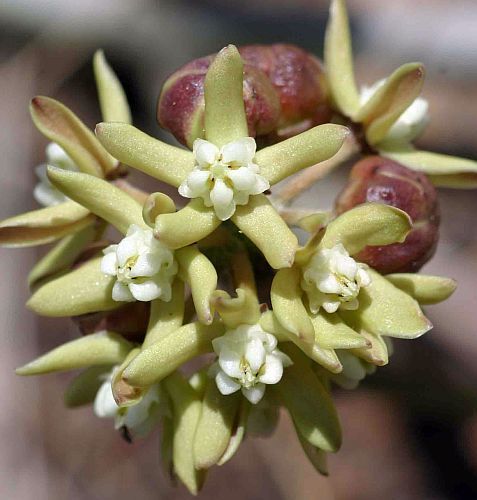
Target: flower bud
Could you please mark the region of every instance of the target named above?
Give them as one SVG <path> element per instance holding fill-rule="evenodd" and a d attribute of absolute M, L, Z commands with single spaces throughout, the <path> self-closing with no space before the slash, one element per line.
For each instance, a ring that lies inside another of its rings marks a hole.
<path fill-rule="evenodd" d="M 377 202 L 393 206 L 406 211 L 413 221 L 413 228 L 404 242 L 383 246 L 368 246 L 356 256 L 357 260 L 366 263 L 381 273 L 404 272 L 416 272 L 433 256 L 437 245 L 440 216 L 435 188 L 424 174 L 413 171 L 391 160 L 377 156 L 371 156 L 360 161 L 353 167 L 348 184 L 337 198 L 336 203 L 336 213 L 340 214 L 362 203 L 369 202 Z"/>
<path fill-rule="evenodd" d="M 289 136 L 318 124 L 327 122 L 329 117 L 326 85 L 322 66 L 320 61 L 312 55 L 294 45 L 274 44 L 269 46 L 261 45 L 245 46 L 239 49 L 244 62 L 243 94 L 250 137 L 267 135 L 271 141 L 276 135 Z M 203 137 L 204 91 L 205 75 L 215 55 L 210 55 L 190 62 L 171 75 L 165 83 L 158 101 L 157 116 L 160 125 L 171 132 L 180 142 L 191 147 L 195 139 Z"/>

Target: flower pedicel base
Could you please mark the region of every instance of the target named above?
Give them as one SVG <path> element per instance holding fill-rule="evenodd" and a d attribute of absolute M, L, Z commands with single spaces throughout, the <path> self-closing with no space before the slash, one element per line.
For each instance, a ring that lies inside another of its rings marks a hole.
<path fill-rule="evenodd" d="M 327 475 L 326 454 L 340 449 L 341 431 L 332 396 L 332 384 L 351 390 L 378 367 L 386 365 L 392 352 L 391 338 L 414 339 L 432 329 L 420 306 L 444 301 L 456 288 L 452 279 L 412 273 L 430 258 L 437 241 L 438 216 L 435 194 L 425 175 L 438 185 L 473 187 L 477 168 L 475 162 L 411 151 L 410 142 L 426 122 L 427 108 L 417 97 L 423 73 L 421 64 L 406 65 L 360 98 L 353 83 L 349 34 L 344 1 L 333 0 L 326 40 L 325 72 L 317 59 L 289 46 L 235 48 L 232 44 L 215 55 L 190 64 L 166 82 L 159 105 L 159 117 L 192 151 L 172 146 L 154 139 L 131 125 L 131 115 L 122 87 L 100 51 L 93 58 L 103 123 L 96 126 L 96 136 L 66 107 L 50 98 L 36 97 L 30 107 L 35 125 L 52 142 L 47 151 L 47 178 L 43 167 L 34 198 L 47 207 L 0 222 L 0 242 L 7 246 L 27 246 L 58 242 L 31 272 L 29 282 L 33 292 L 27 307 L 46 317 L 73 317 L 84 335 L 61 346 L 16 370 L 22 376 L 81 369 L 66 390 L 65 401 L 71 407 L 92 403 L 96 416 L 111 419 L 127 440 L 140 439 L 160 424 L 164 465 L 194 494 L 201 490 L 208 468 L 230 461 L 248 432 L 273 433 L 280 407 L 287 409 L 305 453 L 319 472 Z M 343 124 L 323 123 L 324 110 L 335 110 L 334 119 L 364 133 L 360 143 L 365 154 L 371 149 L 380 153 L 354 169 L 351 183 L 338 199 L 336 214 L 309 211 L 306 217 L 282 217 L 287 211 L 270 194 L 270 187 L 296 173 L 301 177 L 331 159 L 337 163 L 351 133 Z M 163 193 L 144 193 L 125 181 L 126 167 L 135 168 L 178 189 L 187 204 L 177 211 L 174 201 Z M 295 68 L 299 60 L 307 71 L 294 73 L 287 85 L 309 90 L 307 100 L 288 102 L 274 85 L 274 71 L 282 65 Z M 187 96 L 179 89 L 193 66 L 203 87 L 203 94 Z M 309 240 L 301 247 L 287 222 L 307 230 Z M 125 236 L 117 243 L 102 240 L 108 224 Z M 170 95 L 182 96 L 176 116 L 171 116 Z M 427 220 L 433 233 L 426 240 L 418 231 Z M 375 259 L 373 248 L 386 258 Z M 406 166 L 425 173 L 408 173 Z"/>

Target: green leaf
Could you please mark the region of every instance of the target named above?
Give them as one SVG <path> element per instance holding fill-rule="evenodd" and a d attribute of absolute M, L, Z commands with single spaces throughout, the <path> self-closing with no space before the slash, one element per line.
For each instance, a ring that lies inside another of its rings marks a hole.
<path fill-rule="evenodd" d="M 92 224 L 95 218 L 91 215 L 87 209 L 71 201 L 32 211 L 9 218 L 0 222 L 0 245 L 6 247 L 26 247 L 50 243 L 69 234 L 79 231 Z"/>
<path fill-rule="evenodd" d="M 217 273 L 213 265 L 207 257 L 199 251 L 195 245 L 177 250 L 175 256 L 179 264 L 179 275 L 190 287 L 193 300 L 197 315 L 200 322 L 207 325 L 212 323 L 213 319 L 213 314 L 210 303 L 212 295 L 217 286 Z"/>
<path fill-rule="evenodd" d="M 328 78 L 332 98 L 339 111 L 346 116 L 351 117 L 357 112 L 360 106 L 360 99 L 354 76 L 352 45 L 348 17 L 345 0 L 332 0 L 330 8 L 330 17 L 327 26 L 325 36 L 324 59 L 326 71 Z"/>
<path fill-rule="evenodd" d="M 352 349 L 351 352 L 363 360 L 377 366 L 384 366 L 388 364 L 389 356 L 387 345 L 385 339 L 381 335 L 377 335 L 366 331 L 367 330 L 360 329 L 360 334 L 367 339 L 370 344 L 370 347 L 364 348 Z"/>
<path fill-rule="evenodd" d="M 182 209 L 174 213 L 159 215 L 156 219 L 156 223 L 154 232 L 157 239 L 158 239 L 170 248 L 175 249 L 181 248 L 197 242 L 201 240 L 210 234 L 220 225 L 220 221 L 216 216 L 213 208 L 205 207 L 201 199 L 193 199 Z"/>
<path fill-rule="evenodd" d="M 409 63 L 402 66 L 392 73 L 363 106 L 355 116 L 354 121 L 363 123 L 365 127 L 367 140 L 369 144 L 373 145 L 377 144 L 385 139 L 387 133 L 400 116 L 415 100 L 419 95 L 422 88 L 424 77 L 424 67 L 419 63 Z"/>
<path fill-rule="evenodd" d="M 293 359 L 293 365 L 285 369 L 283 377 L 276 387 L 296 426 L 303 438 L 312 445 L 326 451 L 334 452 L 338 450 L 341 444 L 341 430 L 336 410 L 331 397 L 311 369 L 306 358 L 297 350 L 288 345 L 281 348 Z"/>
<path fill-rule="evenodd" d="M 139 389 L 128 384 L 122 377 L 124 371 L 133 359 L 137 356 L 141 349 L 142 348 L 136 347 L 130 351 L 119 367 L 115 367 L 111 382 L 111 386 L 114 399 L 119 407 L 122 408 L 133 406 L 139 403 L 144 395 L 147 389 Z"/>
<path fill-rule="evenodd" d="M 136 224 L 140 226 L 145 226 L 142 216 L 142 206 L 133 198 L 120 189 L 108 182 L 93 176 L 81 173 L 68 171 L 54 167 L 48 166 L 48 177 L 51 183 L 72 199 L 85 207 L 95 214 L 114 226 L 121 232 L 125 234 L 131 224 Z"/>
<path fill-rule="evenodd" d="M 202 402 L 202 409 L 194 439 L 194 444 L 193 449 L 195 469 L 207 469 L 216 464 L 217 464 L 226 451 L 232 436 L 233 427 L 239 408 L 241 397 L 239 393 L 231 394 L 225 396 L 221 394 L 216 385 L 215 381 L 212 377 L 208 382 L 204 398 Z"/>
<path fill-rule="evenodd" d="M 213 293 L 211 299 L 212 308 L 217 311 L 227 328 L 232 329 L 236 328 L 242 324 L 256 324 L 260 318 L 260 308 L 256 294 L 248 289 L 244 289 L 238 288 L 236 291 L 237 297 L 232 298 L 228 293 L 222 290 L 218 290 Z"/>
<path fill-rule="evenodd" d="M 121 122 L 130 124 L 132 120 L 129 105 L 123 88 L 117 76 L 107 61 L 102 50 L 98 50 L 94 55 L 93 62 L 93 67 L 98 94 L 102 117 L 105 122 Z"/>
<path fill-rule="evenodd" d="M 151 302 L 151 307 L 149 321 L 146 335 L 142 346 L 143 350 L 156 342 L 162 339 L 182 326 L 183 322 L 185 305 L 184 300 L 184 287 L 182 281 L 175 279 L 172 285 L 172 294 L 171 299 L 168 303 L 160 299 L 156 299 Z"/>
<path fill-rule="evenodd" d="M 456 289 L 457 285 L 456 281 L 452 279 L 438 276 L 433 276 L 410 273 L 398 273 L 386 275 L 386 279 L 390 281 L 393 285 L 407 293 L 421 304 L 435 304 L 443 301 L 450 297 Z"/>
<path fill-rule="evenodd" d="M 40 315 L 52 317 L 63 317 L 74 316 L 93 312 L 113 310 L 122 304 L 112 299 L 112 288 L 116 278 L 102 274 L 100 267 L 101 256 L 87 262 L 80 267 L 70 272 L 52 280 L 37 289 L 27 303 L 27 307 Z"/>
<path fill-rule="evenodd" d="M 120 161 L 153 177 L 173 186 L 178 187 L 194 167 L 194 158 L 192 152 L 166 144 L 148 135 L 131 125 L 120 123 L 101 123 L 96 126 L 95 131 L 98 139 L 109 152 Z"/>
<path fill-rule="evenodd" d="M 111 370 L 111 366 L 99 365 L 101 366 L 92 366 L 83 371 L 70 382 L 64 394 L 64 402 L 66 407 L 70 408 L 74 408 L 93 403 L 97 393 L 104 380 L 102 377 Z"/>
<path fill-rule="evenodd" d="M 88 245 L 93 242 L 97 235 L 98 231 L 93 222 L 83 229 L 70 235 L 66 236 L 59 242 L 43 257 L 38 261 L 28 275 L 28 283 L 31 288 L 40 281 L 46 278 L 51 277 L 57 273 L 65 270 L 69 268 Z"/>
<path fill-rule="evenodd" d="M 371 279 L 371 284 L 361 289 L 358 299 L 359 307 L 357 311 L 340 311 L 340 315 L 348 322 L 348 316 L 352 324 L 356 324 L 357 328 L 366 330 L 376 335 L 382 335 L 391 337 L 412 339 L 419 337 L 431 329 L 432 325 L 422 312 L 418 304 L 411 296 L 394 286 L 384 277 L 372 269 L 368 269 Z"/>
<path fill-rule="evenodd" d="M 382 155 L 395 161 L 413 170 L 424 173 L 429 176 L 432 182 L 439 187 L 446 187 L 464 189 L 473 189 L 477 187 L 477 162 L 473 160 L 424 151 L 415 150 L 411 147 L 406 147 L 399 150 L 385 150 L 379 151 Z"/>
<path fill-rule="evenodd" d="M 219 321 L 206 326 L 196 322 L 183 326 L 171 334 L 146 348 L 135 358 L 124 372 L 123 377 L 128 383 L 136 387 L 147 387 L 167 376 L 184 363 L 196 356 L 212 351 L 211 341 L 225 332 L 223 326 Z"/>
<path fill-rule="evenodd" d="M 187 488 L 191 494 L 196 495 L 201 488 L 205 480 L 205 471 L 199 471 L 195 468 L 193 452 L 194 440 L 195 435 L 201 412 L 201 403 L 198 396 L 189 384 L 180 373 L 174 372 L 164 380 L 164 385 L 172 402 L 173 411 L 172 448 L 172 458 L 174 471 Z"/>
<path fill-rule="evenodd" d="M 281 269 L 275 276 L 272 283 L 270 294 L 273 310 L 275 315 L 282 327 L 290 332 L 303 341 L 309 344 L 313 344 L 315 337 L 314 329 L 305 307 L 302 301 L 302 291 L 300 285 L 300 271 L 295 267 L 290 269 Z"/>
<path fill-rule="evenodd" d="M 247 205 L 241 206 L 237 206 L 235 213 L 231 219 L 238 228 L 255 244 L 265 257 L 272 268 L 277 269 L 289 267 L 293 264 L 295 253 L 298 247 L 298 242 L 296 237 L 291 231 L 264 194 L 254 196 L 251 196 Z"/>
<path fill-rule="evenodd" d="M 47 97 L 39 96 L 32 99 L 30 106 L 30 112 L 34 123 L 40 132 L 50 140 L 61 146 L 82 172 L 103 178 L 117 167 L 117 161 L 109 155 L 93 134 L 72 111 L 56 100 Z"/>
<path fill-rule="evenodd" d="M 391 206 L 377 203 L 368 203 L 358 206 L 340 215 L 327 226 L 325 234 L 322 239 L 321 244 L 326 248 L 331 248 L 340 242 L 351 255 L 358 253 L 366 246 L 377 246 L 386 245 L 398 242 L 402 244 L 412 227 L 412 222 L 406 212 Z"/>
<path fill-rule="evenodd" d="M 206 74 L 204 86 L 205 108 L 205 127 L 206 139 L 219 147 L 243 137 L 249 137 L 243 97 L 243 64 L 240 54 L 235 46 L 229 45 L 219 52 L 210 66 Z"/>
<path fill-rule="evenodd" d="M 34 375 L 43 374 L 60 371 L 64 371 L 87 367 L 93 365 L 112 365 L 121 363 L 131 349 L 132 344 L 119 335 L 112 332 L 103 331 L 97 333 L 85 336 L 63 344 L 33 361 L 17 369 L 16 372 L 19 375 Z"/>
<path fill-rule="evenodd" d="M 326 124 L 317 126 L 293 137 L 258 151 L 255 157 L 256 162 L 260 168 L 260 174 L 267 178 L 272 185 L 303 169 L 329 159 L 339 151 L 349 133 L 346 127 L 334 124 Z"/>

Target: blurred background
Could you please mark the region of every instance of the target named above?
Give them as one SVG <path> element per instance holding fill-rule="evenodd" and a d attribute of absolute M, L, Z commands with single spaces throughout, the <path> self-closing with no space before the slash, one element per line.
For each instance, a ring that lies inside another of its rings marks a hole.
<path fill-rule="evenodd" d="M 212 471 L 200 498 L 208 499 L 342 499 L 346 500 L 477 499 L 477 293 L 475 284 L 477 277 L 477 192 L 441 190 L 442 234 L 436 257 L 423 271 L 457 278 L 458 291 L 446 303 L 426 309 L 435 327 L 431 333 L 414 342 L 396 341 L 393 361 L 353 392 L 336 391 L 336 400 L 344 431 L 344 448 L 330 459 L 330 478 L 319 477 L 303 455 L 286 414 L 282 416 L 278 431 L 272 438 L 248 440 L 231 463 Z M 102 46 L 124 85 L 132 107 L 135 125 L 151 134 L 173 142 L 155 123 L 156 100 L 163 81 L 172 71 L 192 59 L 216 51 L 226 44 L 291 42 L 321 55 L 328 4 L 327 0 L 208 0 L 199 2 L 192 0 L 1 0 L 0 5 L 0 219 L 35 208 L 31 192 L 35 182 L 33 167 L 43 161 L 47 141 L 32 127 L 27 109 L 30 97 L 39 94 L 55 97 L 71 107 L 91 127 L 100 120 L 90 60 L 95 49 Z M 56 375 L 26 379 L 14 376 L 14 368 L 76 335 L 68 321 L 39 319 L 23 307 L 28 295 L 26 276 L 42 249 L 1 250 L 0 315 L 2 322 L 0 357 L 0 389 L 2 397 L 0 416 L 0 498 L 17 500 L 176 499 L 189 498 L 183 487 L 173 488 L 159 466 L 158 434 L 129 446 L 113 430 L 111 422 L 95 418 L 90 407 L 74 411 L 63 408 L 62 393 L 70 376 Z M 383 77 L 404 61 L 423 60 L 428 71 L 424 94 L 430 103 L 432 122 L 419 142 L 423 148 L 477 158 L 477 2 L 473 0 L 353 0 L 349 2 L 359 82 L 364 85 Z M 297 199 L 297 206 L 328 208 L 347 177 L 345 167 Z"/>

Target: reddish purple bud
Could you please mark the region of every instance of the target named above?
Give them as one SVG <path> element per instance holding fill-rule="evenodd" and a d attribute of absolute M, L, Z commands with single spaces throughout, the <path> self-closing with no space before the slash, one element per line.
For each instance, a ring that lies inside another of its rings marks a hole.
<path fill-rule="evenodd" d="M 323 68 L 319 60 L 305 51 L 292 45 L 276 44 L 268 46 L 262 45 L 245 46 L 239 49 L 244 61 L 244 99 L 250 137 L 270 136 L 268 138 L 288 136 L 329 120 L 330 114 Z M 190 62 L 170 76 L 164 85 L 158 102 L 157 117 L 160 125 L 171 132 L 180 142 L 191 147 L 194 140 L 199 137 L 203 137 L 204 91 L 204 80 L 208 68 L 215 56 L 211 55 Z"/>
<path fill-rule="evenodd" d="M 387 204 L 401 209 L 408 213 L 412 220 L 414 226 L 404 243 L 378 247 L 367 247 L 355 257 L 360 261 L 366 263 L 383 274 L 398 272 L 416 272 L 433 256 L 438 241 L 440 217 L 436 191 L 434 187 L 424 174 L 411 170 L 391 160 L 377 156 L 370 156 L 356 163 L 351 172 L 348 184 L 336 199 L 336 212 L 340 214 L 360 204 L 367 202 L 375 202 Z"/>

